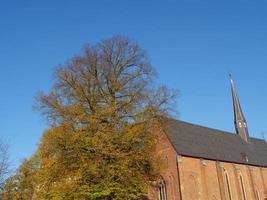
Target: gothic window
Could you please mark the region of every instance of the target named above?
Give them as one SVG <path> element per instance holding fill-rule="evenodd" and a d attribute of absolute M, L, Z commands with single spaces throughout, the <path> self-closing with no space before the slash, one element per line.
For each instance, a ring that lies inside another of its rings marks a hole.
<path fill-rule="evenodd" d="M 243 199 L 243 200 L 247 200 L 246 195 L 244 184 L 243 178 L 241 174 L 239 174 L 239 182 L 240 186 Z"/>
<path fill-rule="evenodd" d="M 256 189 L 256 199 L 259 200 L 260 200 L 260 196 L 259 191 L 260 190 Z"/>
<path fill-rule="evenodd" d="M 224 170 L 224 184 L 226 195 L 227 200 L 232 200 L 231 188 L 230 183 L 229 177 L 228 173 L 226 169 L 222 169 Z"/>
<path fill-rule="evenodd" d="M 162 200 L 167 200 L 166 185 L 164 180 L 162 179 L 164 178 L 161 178 L 159 184 L 159 199 Z"/>

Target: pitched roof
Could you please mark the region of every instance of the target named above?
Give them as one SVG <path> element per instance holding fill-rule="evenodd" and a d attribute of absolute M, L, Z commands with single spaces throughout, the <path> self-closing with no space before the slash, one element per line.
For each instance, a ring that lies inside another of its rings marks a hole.
<path fill-rule="evenodd" d="M 258 139 L 254 138 L 250 138 L 249 143 L 248 143 L 243 140 L 236 134 L 231 133 L 214 129 L 192 124 L 178 120 L 170 119 L 164 119 L 164 129 L 170 141 L 178 154 L 188 156 L 202 158 L 214 160 L 253 165 L 258 166 L 262 166 L 267 167 L 267 143 L 263 140 Z"/>

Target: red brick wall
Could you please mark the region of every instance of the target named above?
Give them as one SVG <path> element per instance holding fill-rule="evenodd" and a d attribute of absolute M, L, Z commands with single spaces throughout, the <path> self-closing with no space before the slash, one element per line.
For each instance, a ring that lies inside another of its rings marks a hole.
<path fill-rule="evenodd" d="M 158 144 L 156 150 L 157 154 L 159 157 L 161 165 L 160 167 L 162 176 L 165 181 L 167 192 L 167 196 L 168 200 L 181 200 L 180 197 L 180 191 L 179 182 L 178 171 L 176 161 L 176 152 L 173 147 L 169 141 L 167 137 L 159 127 L 155 126 L 153 130 L 156 135 L 158 139 Z M 158 200 L 159 198 L 159 191 L 157 187 L 155 187 L 151 189 L 150 194 L 150 198 L 154 200 Z"/>
<path fill-rule="evenodd" d="M 263 168 L 244 165 L 231 163 L 208 160 L 184 156 L 179 156 L 177 165 L 177 154 L 167 137 L 158 127 L 153 130 L 157 133 L 158 143 L 156 151 L 161 161 L 161 174 L 165 181 L 167 190 L 167 200 L 227 200 L 226 194 L 227 192 L 225 182 L 225 176 L 224 171 L 226 170 L 229 177 L 230 190 L 232 196 L 232 200 L 244 200 L 240 179 L 240 175 L 241 173 L 245 191 L 246 200 L 256 200 L 256 190 L 259 192 L 260 200 L 263 200 L 267 195 L 267 168 Z M 159 191 L 157 187 L 152 187 L 150 191 L 150 200 L 159 200 Z"/>

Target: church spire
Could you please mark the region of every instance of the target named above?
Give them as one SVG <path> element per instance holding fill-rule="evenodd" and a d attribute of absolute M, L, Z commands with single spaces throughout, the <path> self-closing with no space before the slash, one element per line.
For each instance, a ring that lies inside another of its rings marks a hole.
<path fill-rule="evenodd" d="M 247 142 L 248 142 L 249 137 L 247 125 L 246 120 L 242 111 L 239 100 L 237 94 L 233 79 L 232 78 L 230 73 L 231 88 L 232 92 L 233 103 L 234 111 L 234 120 L 236 131 L 236 132 L 241 138 Z"/>

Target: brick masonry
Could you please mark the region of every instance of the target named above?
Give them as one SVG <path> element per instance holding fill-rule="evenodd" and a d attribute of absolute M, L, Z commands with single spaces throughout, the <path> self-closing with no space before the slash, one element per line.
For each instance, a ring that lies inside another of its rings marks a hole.
<path fill-rule="evenodd" d="M 225 172 L 229 178 L 229 183 L 231 196 L 231 200 L 255 200 L 267 198 L 267 168 L 240 164 L 209 160 L 178 155 L 177 154 L 167 137 L 159 128 L 155 128 L 153 132 L 158 136 L 158 143 L 156 151 L 161 163 L 161 174 L 166 183 L 167 197 L 168 200 L 229 200 L 225 176 Z M 159 191 L 157 186 L 152 186 L 149 192 L 150 200 L 159 200 Z M 240 176 L 242 177 L 243 189 L 242 188 L 240 180 Z"/>

